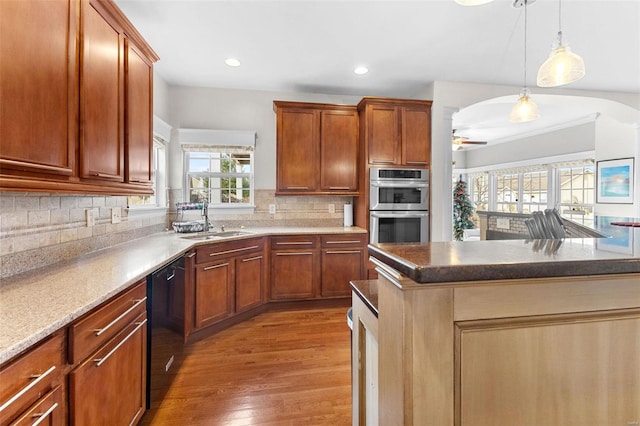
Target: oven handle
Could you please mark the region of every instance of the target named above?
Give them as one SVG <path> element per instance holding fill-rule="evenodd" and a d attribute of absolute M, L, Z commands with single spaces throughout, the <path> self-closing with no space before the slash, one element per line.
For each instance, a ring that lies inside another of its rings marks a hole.
<path fill-rule="evenodd" d="M 429 212 L 419 213 L 412 212 L 408 213 L 402 213 L 398 212 L 382 213 L 371 211 L 370 213 L 371 217 L 380 218 L 417 218 L 428 217 Z"/>
<path fill-rule="evenodd" d="M 370 183 L 371 187 L 390 188 L 416 188 L 420 190 L 428 188 L 428 182 L 382 182 L 374 181 Z"/>

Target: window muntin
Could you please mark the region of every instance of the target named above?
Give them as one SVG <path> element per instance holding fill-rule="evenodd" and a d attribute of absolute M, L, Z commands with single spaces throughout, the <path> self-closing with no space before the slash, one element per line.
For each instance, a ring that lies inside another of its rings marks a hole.
<path fill-rule="evenodd" d="M 496 210 L 502 212 L 510 212 L 514 213 L 519 211 L 518 205 L 520 185 L 519 182 L 519 175 L 514 173 L 509 174 L 498 174 L 496 177 Z"/>
<path fill-rule="evenodd" d="M 191 151 L 186 153 L 185 171 L 186 179 L 186 201 L 195 203 L 208 201 L 210 205 L 218 206 L 239 207 L 253 205 L 253 153 L 249 151 L 236 150 L 212 151 L 207 152 Z"/>
<path fill-rule="evenodd" d="M 523 181 L 521 199 L 522 203 L 521 213 L 532 213 L 536 211 L 544 211 L 547 207 L 547 196 L 548 174 L 546 170 L 544 171 L 539 171 L 523 173 L 522 178 Z"/>
<path fill-rule="evenodd" d="M 162 140 L 154 137 L 152 153 L 151 174 L 151 178 L 153 194 L 149 195 L 135 195 L 127 197 L 127 204 L 129 208 L 139 208 L 162 207 L 166 206 L 165 186 L 166 172 L 166 150 L 165 145 Z"/>
<path fill-rule="evenodd" d="M 591 165 L 567 167 L 558 169 L 559 177 L 560 196 L 559 199 L 559 208 L 561 216 L 566 218 L 588 226 L 593 226 L 593 218 L 595 199 L 595 167 Z"/>

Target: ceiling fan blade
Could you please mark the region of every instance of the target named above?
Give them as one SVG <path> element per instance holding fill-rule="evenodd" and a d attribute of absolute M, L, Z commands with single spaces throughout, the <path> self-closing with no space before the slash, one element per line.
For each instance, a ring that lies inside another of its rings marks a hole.
<path fill-rule="evenodd" d="M 466 141 L 461 141 L 460 144 L 478 145 L 485 145 L 489 142 L 485 141 L 474 141 L 464 140 Z"/>

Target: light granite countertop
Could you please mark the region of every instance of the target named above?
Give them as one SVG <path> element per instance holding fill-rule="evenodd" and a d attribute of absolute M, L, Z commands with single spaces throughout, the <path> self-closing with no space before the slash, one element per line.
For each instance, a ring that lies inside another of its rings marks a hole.
<path fill-rule="evenodd" d="M 199 241 L 180 238 L 188 235 L 171 232 L 163 232 L 81 256 L 77 258 L 0 280 L 0 364 L 16 356 L 57 330 L 69 324 L 76 319 L 194 247 L 200 245 L 261 236 L 295 234 L 306 234 L 367 233 L 361 228 L 325 227 L 321 228 L 307 227 L 270 227 L 244 229 L 252 234 L 218 240 Z"/>

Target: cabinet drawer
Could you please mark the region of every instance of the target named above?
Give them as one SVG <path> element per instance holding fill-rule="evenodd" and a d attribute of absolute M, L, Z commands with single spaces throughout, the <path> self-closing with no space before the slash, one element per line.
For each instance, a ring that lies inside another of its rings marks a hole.
<path fill-rule="evenodd" d="M 253 238 L 251 239 L 247 239 L 218 243 L 213 243 L 205 246 L 197 247 L 196 263 L 205 263 L 258 251 L 262 251 L 264 247 L 264 238 Z"/>
<path fill-rule="evenodd" d="M 366 242 L 367 238 L 366 234 L 334 234 L 330 235 L 321 235 L 321 242 L 322 248 L 328 248 L 355 247 L 362 247 Z"/>
<path fill-rule="evenodd" d="M 102 344 L 112 338 L 126 325 L 139 315 L 146 310 L 146 281 L 143 280 L 127 291 L 102 307 L 89 314 L 69 327 L 69 363 L 74 364 L 81 361 Z"/>
<path fill-rule="evenodd" d="M 0 371 L 0 424 L 5 425 L 27 409 L 43 395 L 52 389 L 60 380 L 64 363 L 64 334 L 59 332 L 48 340 L 31 350 Z"/>
<path fill-rule="evenodd" d="M 271 237 L 271 250 L 292 249 L 305 250 L 309 249 L 313 249 L 317 248 L 318 242 L 318 238 L 314 235 L 297 235 L 293 236 L 277 236 Z"/>
<path fill-rule="evenodd" d="M 61 386 L 57 386 L 41 398 L 26 411 L 17 419 L 11 423 L 11 426 L 44 425 L 56 426 L 65 424 L 64 420 L 64 405 Z"/>

